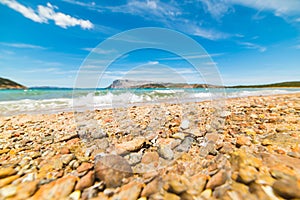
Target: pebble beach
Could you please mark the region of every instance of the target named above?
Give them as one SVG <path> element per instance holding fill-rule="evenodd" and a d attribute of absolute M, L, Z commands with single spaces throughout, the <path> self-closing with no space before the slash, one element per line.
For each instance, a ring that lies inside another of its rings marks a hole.
<path fill-rule="evenodd" d="M 81 199 L 106 200 L 180 200 L 233 199 L 231 200 L 256 199 L 300 199 L 300 93 L 266 96 L 257 96 L 227 99 L 219 111 L 209 102 L 173 104 L 146 105 L 81 112 L 65 112 L 53 114 L 25 114 L 6 117 L 0 117 L 0 199 L 28 199 L 32 200 L 55 199 L 77 200 Z"/>

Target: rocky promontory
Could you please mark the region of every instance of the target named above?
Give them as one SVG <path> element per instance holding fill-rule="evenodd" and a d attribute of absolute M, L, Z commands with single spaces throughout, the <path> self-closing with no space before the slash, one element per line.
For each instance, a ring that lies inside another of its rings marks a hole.
<path fill-rule="evenodd" d="M 26 87 L 20 84 L 15 82 L 8 79 L 2 78 L 0 78 L 0 89 L 26 89 Z"/>

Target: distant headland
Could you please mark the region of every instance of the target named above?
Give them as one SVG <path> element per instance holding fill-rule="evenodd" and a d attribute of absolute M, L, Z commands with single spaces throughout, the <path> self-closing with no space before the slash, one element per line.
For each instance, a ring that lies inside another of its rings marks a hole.
<path fill-rule="evenodd" d="M 0 89 L 26 89 L 27 87 L 13 81 L 8 79 L 2 78 L 0 76 Z"/>
<path fill-rule="evenodd" d="M 108 89 L 112 89 L 133 88 L 279 88 L 290 87 L 288 88 L 296 87 L 300 87 L 300 81 L 283 82 L 277 83 L 268 84 L 256 85 L 244 85 L 228 86 L 224 86 L 205 84 L 198 84 L 178 83 L 161 83 L 146 81 L 140 81 L 124 79 L 116 79 L 118 80 L 113 81 L 113 83 L 106 88 Z"/>

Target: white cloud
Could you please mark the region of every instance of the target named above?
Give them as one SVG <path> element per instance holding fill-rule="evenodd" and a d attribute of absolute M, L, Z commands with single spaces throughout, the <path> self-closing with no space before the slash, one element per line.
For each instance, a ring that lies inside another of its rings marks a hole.
<path fill-rule="evenodd" d="M 116 50 L 112 49 L 107 49 L 93 48 L 82 48 L 82 50 L 83 50 L 94 53 L 101 54 L 108 54 L 117 52 Z"/>
<path fill-rule="evenodd" d="M 30 44 L 18 43 L 7 43 L 1 42 L 0 44 L 3 45 L 11 47 L 19 48 L 23 48 L 36 49 L 47 49 L 45 48 L 44 47 Z"/>
<path fill-rule="evenodd" d="M 14 0 L 0 0 L 0 4 L 1 3 L 20 13 L 25 17 L 32 20 L 32 21 L 40 23 L 48 23 L 49 20 L 53 20 L 56 25 L 65 28 L 72 26 L 79 26 L 83 29 L 89 29 L 93 28 L 94 25 L 88 20 L 78 19 L 66 14 L 59 12 L 54 11 L 59 8 L 47 2 L 47 6 L 38 5 L 38 7 L 37 11 L 36 11 L 29 7 L 27 7 Z"/>
<path fill-rule="evenodd" d="M 226 2 L 225 0 L 200 0 L 203 4 L 205 8 L 205 10 L 211 14 L 212 16 L 213 17 L 217 19 L 221 18 L 226 13 L 234 11 L 233 7 L 229 6 Z"/>
<path fill-rule="evenodd" d="M 150 61 L 146 64 L 151 65 L 156 65 L 160 63 L 157 61 Z"/>
<path fill-rule="evenodd" d="M 248 42 L 239 42 L 239 44 L 244 46 L 245 48 L 250 49 L 256 49 L 261 52 L 265 52 L 267 49 L 266 47 L 256 44 Z"/>
<path fill-rule="evenodd" d="M 240 5 L 247 7 L 253 8 L 262 11 L 260 10 L 265 10 L 272 11 L 277 15 L 279 16 L 284 15 L 299 15 L 300 9 L 300 1 L 296 0 L 262 0 L 264 1 L 258 0 L 228 0 L 229 3 Z"/>

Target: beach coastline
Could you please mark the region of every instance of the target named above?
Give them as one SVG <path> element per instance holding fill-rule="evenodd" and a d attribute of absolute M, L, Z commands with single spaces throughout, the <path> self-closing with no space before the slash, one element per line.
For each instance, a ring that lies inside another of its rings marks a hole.
<path fill-rule="evenodd" d="M 45 198 L 60 199 L 64 198 L 75 199 L 162 199 L 231 199 L 235 197 L 242 199 L 269 199 L 300 198 L 300 128 L 300 93 L 263 96 L 236 97 L 223 100 L 221 107 L 209 101 L 193 103 L 148 105 L 80 112 L 63 112 L 52 114 L 24 114 L 9 116 L 0 116 L 0 198 L 5 199 L 41 199 Z"/>

